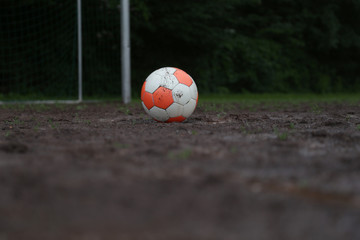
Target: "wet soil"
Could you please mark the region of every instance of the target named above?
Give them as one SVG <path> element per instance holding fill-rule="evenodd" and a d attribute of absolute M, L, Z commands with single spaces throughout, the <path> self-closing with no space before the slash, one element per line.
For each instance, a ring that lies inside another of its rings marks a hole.
<path fill-rule="evenodd" d="M 169 240 L 214 239 L 272 239 L 276 240 L 287 239 L 360 239 L 360 103 L 342 103 L 260 104 L 251 106 L 238 103 L 217 104 L 211 103 L 201 103 L 190 119 L 183 123 L 158 123 L 149 118 L 138 103 L 127 106 L 112 102 L 64 106 L 66 105 L 9 106 L 0 108 L 0 240 L 21 239 L 143 239 Z"/>

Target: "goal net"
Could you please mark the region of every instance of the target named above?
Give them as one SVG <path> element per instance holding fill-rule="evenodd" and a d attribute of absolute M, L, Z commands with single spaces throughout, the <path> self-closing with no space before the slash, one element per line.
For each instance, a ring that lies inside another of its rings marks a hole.
<path fill-rule="evenodd" d="M 105 97 L 121 96 L 121 52 L 119 0 L 90 0 L 82 1 L 81 16 L 81 63 L 82 69 L 79 69 L 79 50 L 78 5 L 80 1 L 70 0 L 2 0 L 0 7 L 0 102 L 24 100 L 76 100 L 81 99 L 79 95 L 84 95 L 84 99 L 92 99 L 107 96 Z M 79 77 L 82 83 L 79 85 Z"/>
<path fill-rule="evenodd" d="M 83 82 L 84 96 L 88 98 L 121 97 L 121 46 L 120 33 L 121 29 L 120 25 L 119 0 L 83 0 L 82 11 L 83 54 Z"/>
<path fill-rule="evenodd" d="M 71 0 L 51 1 L 22 0 L 22 1 L 5 0 L 1 2 L 0 11 L 0 100 L 18 100 L 51 99 L 77 99 L 77 48 L 76 1 Z"/>

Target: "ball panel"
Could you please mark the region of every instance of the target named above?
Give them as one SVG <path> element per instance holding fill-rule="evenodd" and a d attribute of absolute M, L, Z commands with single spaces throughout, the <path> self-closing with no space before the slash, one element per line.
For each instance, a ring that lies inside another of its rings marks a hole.
<path fill-rule="evenodd" d="M 190 87 L 190 91 L 191 97 L 192 99 L 197 100 L 198 98 L 198 92 L 197 87 L 194 81 L 193 83 Z"/>
<path fill-rule="evenodd" d="M 194 111 L 196 107 L 196 101 L 194 99 L 190 99 L 190 101 L 186 104 L 184 106 L 184 110 L 182 115 L 186 118 L 190 117 L 190 116 Z"/>
<path fill-rule="evenodd" d="M 185 120 L 186 118 L 182 116 L 178 116 L 178 117 L 169 118 L 166 122 L 170 123 L 173 122 L 181 122 Z"/>
<path fill-rule="evenodd" d="M 163 67 L 161 68 L 156 70 L 152 73 L 162 76 L 164 76 L 166 74 L 172 74 L 170 75 L 174 74 L 174 72 L 178 69 L 171 67 Z"/>
<path fill-rule="evenodd" d="M 155 106 L 164 109 L 168 108 L 173 102 L 172 92 L 171 90 L 164 87 L 159 87 L 153 94 L 154 102 Z"/>
<path fill-rule="evenodd" d="M 146 113 L 150 115 L 149 109 L 148 109 L 144 103 L 145 102 L 141 102 L 144 109 Z"/>
<path fill-rule="evenodd" d="M 189 87 L 183 84 L 179 83 L 172 91 L 172 95 L 174 100 L 174 102 L 178 103 L 182 105 L 185 105 L 191 98 L 190 91 Z"/>
<path fill-rule="evenodd" d="M 171 74 L 167 74 L 163 76 L 162 75 L 161 83 L 160 81 L 160 86 L 170 89 L 173 89 L 178 83 L 179 85 L 179 82 L 175 76 Z"/>
<path fill-rule="evenodd" d="M 161 79 L 159 85 L 160 86 L 165 87 L 169 89 L 173 89 L 179 82 L 175 76 L 173 74 L 176 70 L 176 68 L 168 67 L 163 67 L 165 68 L 161 68 L 151 73 L 161 77 Z"/>
<path fill-rule="evenodd" d="M 183 113 L 183 106 L 177 103 L 172 103 L 166 110 L 170 118 L 181 116 Z"/>
<path fill-rule="evenodd" d="M 169 118 L 169 117 L 165 109 L 162 109 L 158 107 L 154 106 L 155 107 L 151 108 L 149 112 L 150 116 L 151 116 L 155 119 L 159 121 L 162 121 L 163 122 L 168 120 Z"/>
<path fill-rule="evenodd" d="M 172 74 L 174 74 L 177 70 L 177 68 L 171 67 L 166 67 L 167 71 L 171 73 Z"/>
<path fill-rule="evenodd" d="M 154 101 L 153 96 L 152 94 L 145 91 L 144 92 L 144 93 L 141 98 L 142 101 L 147 108 L 150 109 L 154 106 Z"/>
<path fill-rule="evenodd" d="M 149 76 L 153 74 L 156 75 L 162 76 L 165 71 L 165 68 L 161 68 L 159 69 L 158 69 L 151 73 Z"/>
<path fill-rule="evenodd" d="M 192 78 L 186 73 L 182 70 L 181 69 L 177 69 L 175 73 L 174 72 L 174 76 L 178 79 L 178 81 L 181 83 L 188 86 L 191 86 L 193 82 Z"/>
<path fill-rule="evenodd" d="M 146 82 L 144 82 L 142 86 L 140 97 L 141 95 L 141 99 L 142 97 L 145 92 L 145 88 Z"/>
<path fill-rule="evenodd" d="M 145 86 L 145 91 L 150 92 L 148 93 L 152 93 L 157 89 L 158 89 L 161 83 L 162 79 L 162 77 L 156 74 L 153 73 L 149 75 L 150 76 L 146 79 Z"/>

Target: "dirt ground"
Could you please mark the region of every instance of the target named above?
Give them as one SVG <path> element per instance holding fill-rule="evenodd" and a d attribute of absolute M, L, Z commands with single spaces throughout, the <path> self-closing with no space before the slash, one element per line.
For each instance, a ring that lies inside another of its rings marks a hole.
<path fill-rule="evenodd" d="M 0 106 L 0 240 L 36 239 L 97 240 L 103 239 L 210 240 L 239 240 L 340 239 L 345 240 L 360 239 L 360 103 L 261 103 L 253 105 L 237 103 L 200 103 L 194 114 L 187 122 L 170 124 L 159 123 L 149 119 L 138 102 L 128 106 L 112 102 L 75 105 Z"/>

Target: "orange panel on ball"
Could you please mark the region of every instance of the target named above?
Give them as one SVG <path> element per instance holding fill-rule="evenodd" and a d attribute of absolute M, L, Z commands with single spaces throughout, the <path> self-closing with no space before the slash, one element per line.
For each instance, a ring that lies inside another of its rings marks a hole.
<path fill-rule="evenodd" d="M 141 96 L 142 99 L 144 92 L 145 94 L 145 86 L 146 82 L 145 81 L 143 85 L 142 86 L 141 93 L 140 97 Z"/>
<path fill-rule="evenodd" d="M 146 107 L 150 110 L 154 105 L 154 101 L 151 93 L 145 91 L 145 87 L 146 81 L 143 85 L 141 92 L 141 99 Z"/>
<path fill-rule="evenodd" d="M 166 122 L 170 123 L 171 122 L 181 122 L 185 120 L 186 118 L 182 116 L 178 116 L 178 117 L 169 118 Z"/>
<path fill-rule="evenodd" d="M 177 69 L 175 73 L 173 75 L 177 78 L 179 82 L 186 85 L 190 87 L 192 85 L 193 81 L 191 77 L 186 73 L 183 71 L 179 69 Z"/>
<path fill-rule="evenodd" d="M 164 109 L 168 108 L 173 102 L 172 90 L 162 87 L 159 87 L 153 94 L 154 102 L 155 106 Z"/>

